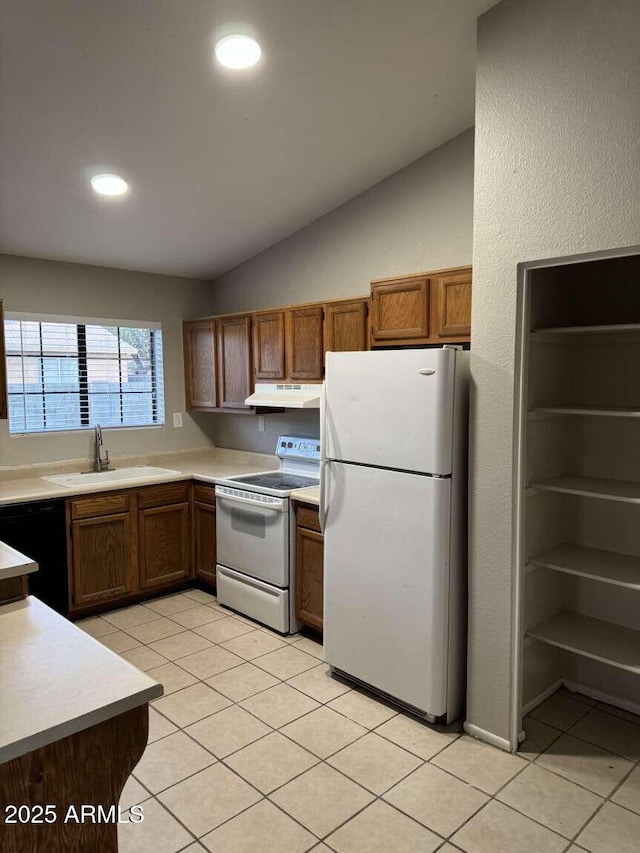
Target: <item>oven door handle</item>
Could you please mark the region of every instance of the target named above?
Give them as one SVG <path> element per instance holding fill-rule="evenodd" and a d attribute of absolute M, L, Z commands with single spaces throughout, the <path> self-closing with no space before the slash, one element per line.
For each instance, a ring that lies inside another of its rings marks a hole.
<path fill-rule="evenodd" d="M 287 511 L 285 504 L 282 500 L 276 504 L 266 503 L 258 500 L 254 500 L 237 496 L 231 496 L 224 494 L 216 494 L 217 501 L 238 504 L 246 507 L 250 507 L 254 510 L 260 510 L 266 513 L 282 513 Z"/>

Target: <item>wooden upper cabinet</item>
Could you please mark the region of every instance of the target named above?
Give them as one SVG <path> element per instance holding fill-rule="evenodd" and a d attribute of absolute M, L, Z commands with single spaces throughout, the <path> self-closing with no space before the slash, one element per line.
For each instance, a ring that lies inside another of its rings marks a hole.
<path fill-rule="evenodd" d="M 471 328 L 472 271 L 470 267 L 437 274 L 431 278 L 431 336 L 438 340 L 463 342 L 469 340 Z"/>
<path fill-rule="evenodd" d="M 4 341 L 4 323 L 3 302 L 0 298 L 0 419 L 6 419 L 8 415 L 6 369 L 5 346 Z"/>
<path fill-rule="evenodd" d="M 218 408 L 218 395 L 216 369 L 216 320 L 208 320 L 185 322 L 183 329 L 184 339 L 185 385 L 186 409 L 209 410 Z"/>
<path fill-rule="evenodd" d="M 255 379 L 264 380 L 285 379 L 285 355 L 284 310 L 275 312 L 262 312 L 253 314 L 253 345 L 254 375 Z"/>
<path fill-rule="evenodd" d="M 218 401 L 220 407 L 246 409 L 245 400 L 252 392 L 251 344 L 251 315 L 223 318 L 217 320 L 218 378 Z"/>
<path fill-rule="evenodd" d="M 291 308 L 286 313 L 286 343 L 285 347 L 287 367 L 287 378 L 294 380 L 321 380 L 323 376 L 323 306 L 318 306 Z"/>
<path fill-rule="evenodd" d="M 371 346 L 379 346 L 408 343 L 426 343 L 429 335 L 429 280 L 427 276 L 421 275 L 372 283 L 371 311 L 372 315 Z"/>
<path fill-rule="evenodd" d="M 367 326 L 368 299 L 358 299 L 326 304 L 325 309 L 324 336 L 324 343 L 325 351 L 339 352 L 346 351 L 362 351 L 368 349 Z"/>

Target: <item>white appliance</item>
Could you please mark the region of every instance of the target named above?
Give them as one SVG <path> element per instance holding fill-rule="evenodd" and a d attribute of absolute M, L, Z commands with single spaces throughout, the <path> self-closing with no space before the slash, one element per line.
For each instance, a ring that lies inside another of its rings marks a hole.
<path fill-rule="evenodd" d="M 326 661 L 339 673 L 365 685 L 431 721 L 456 719 L 462 711 L 465 666 L 467 415 L 469 353 L 454 347 L 397 351 L 328 353 L 321 411 L 321 472 L 320 517 L 324 533 L 324 644 Z"/>
<path fill-rule="evenodd" d="M 244 401 L 247 405 L 260 407 L 297 408 L 319 408 L 320 404 L 321 384 L 275 384 L 261 383 L 256 385 L 254 392 Z"/>
<path fill-rule="evenodd" d="M 289 495 L 296 489 L 319 485 L 320 444 L 318 439 L 288 436 L 279 436 L 275 454 L 282 460 L 280 470 L 226 478 L 216 481 L 217 598 L 219 602 L 282 633 L 294 632 L 299 627 L 295 618 L 294 573 L 291 564 L 293 526 L 290 522 Z"/>

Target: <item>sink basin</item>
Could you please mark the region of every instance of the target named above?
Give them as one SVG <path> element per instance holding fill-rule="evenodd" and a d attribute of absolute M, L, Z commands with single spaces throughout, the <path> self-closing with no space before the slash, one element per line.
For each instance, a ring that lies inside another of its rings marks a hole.
<path fill-rule="evenodd" d="M 180 475 L 180 471 L 158 467 L 143 465 L 117 469 L 100 472 L 89 472 L 43 477 L 42 479 L 55 484 L 70 487 L 134 480 L 164 478 L 171 475 Z"/>

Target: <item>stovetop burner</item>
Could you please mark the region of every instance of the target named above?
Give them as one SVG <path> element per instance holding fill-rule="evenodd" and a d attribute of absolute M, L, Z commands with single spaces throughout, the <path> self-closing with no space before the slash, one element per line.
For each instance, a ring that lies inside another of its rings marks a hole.
<path fill-rule="evenodd" d="M 279 491 L 288 491 L 296 489 L 310 487 L 318 485 L 318 479 L 299 475 L 279 472 L 269 473 L 230 478 L 236 483 L 241 483 L 248 486 L 253 485 L 273 489 Z"/>

